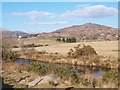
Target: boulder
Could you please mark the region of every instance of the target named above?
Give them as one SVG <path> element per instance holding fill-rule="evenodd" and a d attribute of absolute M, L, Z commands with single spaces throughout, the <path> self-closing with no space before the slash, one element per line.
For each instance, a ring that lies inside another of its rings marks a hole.
<path fill-rule="evenodd" d="M 47 84 L 50 82 L 55 82 L 57 79 L 58 78 L 56 74 L 48 74 L 50 75 L 46 75 L 42 77 L 39 77 L 34 80 L 28 84 L 28 87 L 32 87 L 36 85 Z"/>
<path fill-rule="evenodd" d="M 41 77 L 43 78 L 38 84 L 38 85 L 43 84 L 47 84 L 52 81 L 53 82 L 55 82 L 57 79 L 58 78 L 56 74 L 51 74 Z"/>
<path fill-rule="evenodd" d="M 23 76 L 16 79 L 18 80 L 15 81 L 19 82 L 26 79 L 27 78 L 31 76 L 28 75 Z"/>
<path fill-rule="evenodd" d="M 28 84 L 28 87 L 32 87 L 38 84 L 43 78 L 41 77 L 39 77 L 37 78 Z"/>

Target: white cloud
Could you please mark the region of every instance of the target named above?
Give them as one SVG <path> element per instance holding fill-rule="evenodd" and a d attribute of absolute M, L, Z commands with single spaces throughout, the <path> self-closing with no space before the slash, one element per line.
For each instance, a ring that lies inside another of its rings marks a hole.
<path fill-rule="evenodd" d="M 58 22 L 30 22 L 26 24 L 29 25 L 56 25 L 63 24 L 67 24 L 67 22 L 65 21 L 60 21 Z"/>
<path fill-rule="evenodd" d="M 76 19 L 81 18 L 101 18 L 113 16 L 117 14 L 118 12 L 118 10 L 116 8 L 104 6 L 105 5 L 99 5 L 91 6 L 87 4 L 86 4 L 81 5 L 83 4 L 79 5 L 76 7 L 80 7 L 74 10 L 68 11 L 70 10 L 65 11 L 64 13 L 58 14 L 53 13 L 45 11 L 34 11 L 22 13 L 12 13 L 12 15 L 17 16 L 24 16 L 28 17 L 33 20 L 40 18 L 53 18 L 62 19 L 66 18 L 70 19 L 73 18 L 71 19 L 78 18 Z M 55 21 L 53 24 L 56 23 Z M 81 7 L 83 8 L 80 8 Z"/>
<path fill-rule="evenodd" d="M 20 13 L 15 13 L 17 12 L 13 13 L 12 14 L 12 15 L 17 16 L 25 16 L 29 17 L 29 18 L 34 20 L 35 19 L 43 17 L 51 18 L 55 17 L 55 14 L 53 13 L 48 12 L 44 11 L 46 12 L 40 11 L 30 11 L 32 12 Z"/>
<path fill-rule="evenodd" d="M 84 8 L 92 5 L 88 4 L 80 4 L 75 6 L 78 8 Z"/>
<path fill-rule="evenodd" d="M 104 6 L 105 5 L 97 5 L 95 6 L 90 6 L 83 8 L 85 9 L 80 9 L 69 11 L 64 12 L 66 13 L 61 14 L 61 17 L 68 18 L 102 18 L 112 16 L 117 14 L 118 12 L 118 10 L 116 8 Z"/>

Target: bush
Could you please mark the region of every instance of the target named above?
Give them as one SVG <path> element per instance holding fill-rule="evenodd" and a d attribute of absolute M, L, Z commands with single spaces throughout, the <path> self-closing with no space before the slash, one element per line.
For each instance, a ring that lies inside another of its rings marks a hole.
<path fill-rule="evenodd" d="M 27 44 L 25 45 L 22 46 L 28 48 L 30 47 L 34 47 L 36 45 L 32 44 Z"/>
<path fill-rule="evenodd" d="M 76 48 L 75 46 L 75 50 L 71 49 L 70 50 L 68 53 L 68 57 L 73 58 L 78 58 L 82 56 L 96 55 L 97 55 L 96 51 L 94 50 L 95 49 L 88 45 L 86 47 L 84 44 L 82 48 L 79 47 L 82 45 L 79 44 Z"/>
<path fill-rule="evenodd" d="M 7 60 L 11 61 L 9 60 L 14 61 L 18 56 L 18 54 L 16 52 L 12 51 L 13 46 L 15 46 L 17 42 L 16 40 L 15 42 L 15 37 L 11 35 L 8 33 L 7 34 L 3 33 L 2 34 L 2 58 L 3 60 Z"/>
<path fill-rule="evenodd" d="M 18 46 L 13 46 L 13 48 L 18 48 Z"/>
<path fill-rule="evenodd" d="M 37 44 L 39 45 L 35 45 L 34 47 L 43 47 L 43 45 L 41 44 Z"/>
<path fill-rule="evenodd" d="M 85 47 L 81 48 L 81 54 L 84 55 L 91 55 L 95 54 L 96 55 L 97 54 L 95 50 L 94 51 L 94 47 L 93 49 L 92 47 L 88 45 L 89 46 L 83 46 Z"/>
<path fill-rule="evenodd" d="M 19 53 L 18 55 L 17 52 L 12 52 L 14 51 L 4 48 L 2 48 L 2 58 L 3 60 L 7 60 L 8 62 L 8 60 L 13 61 L 17 60 L 15 59 L 19 57 Z"/>
<path fill-rule="evenodd" d="M 75 85 L 75 83 L 79 83 L 79 77 L 73 69 L 72 67 L 66 67 L 55 65 L 50 64 L 48 65 L 40 63 L 32 63 L 32 65 L 30 65 L 27 69 L 28 72 L 32 71 L 42 76 L 48 74 L 52 73 L 56 74 L 64 81 L 65 80 L 69 80 L 70 77 L 71 79 L 71 83 L 72 81 Z"/>
<path fill-rule="evenodd" d="M 45 44 L 45 46 L 49 46 L 49 44 Z"/>

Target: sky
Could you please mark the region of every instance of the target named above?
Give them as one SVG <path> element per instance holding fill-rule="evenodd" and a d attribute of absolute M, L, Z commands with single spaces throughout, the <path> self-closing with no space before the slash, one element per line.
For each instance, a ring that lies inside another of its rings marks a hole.
<path fill-rule="evenodd" d="M 3 28 L 16 31 L 22 31 L 30 33 L 47 32 L 55 31 L 55 30 L 63 28 L 70 26 L 77 25 L 81 25 L 89 22 L 94 23 L 105 25 L 117 28 L 118 26 L 118 3 L 116 2 L 3 2 L 2 5 L 2 28 Z"/>

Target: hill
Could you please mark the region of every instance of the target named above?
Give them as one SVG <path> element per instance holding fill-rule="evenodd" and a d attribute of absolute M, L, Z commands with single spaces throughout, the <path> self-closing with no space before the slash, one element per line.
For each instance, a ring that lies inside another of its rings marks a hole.
<path fill-rule="evenodd" d="M 28 34 L 28 33 L 20 31 L 13 31 L 4 29 L 0 29 L 0 35 L 2 32 L 2 34 L 15 35 L 24 35 Z"/>
<path fill-rule="evenodd" d="M 42 38 L 42 37 L 46 38 L 53 37 L 51 38 L 64 37 L 75 37 L 79 39 L 80 40 L 117 40 L 118 38 L 118 30 L 117 28 L 113 28 L 109 26 L 102 25 L 91 23 L 85 23 L 87 24 L 79 25 L 75 25 L 70 27 L 66 27 L 55 31 L 54 32 L 46 33 L 40 33 L 38 36 Z"/>

